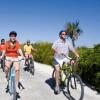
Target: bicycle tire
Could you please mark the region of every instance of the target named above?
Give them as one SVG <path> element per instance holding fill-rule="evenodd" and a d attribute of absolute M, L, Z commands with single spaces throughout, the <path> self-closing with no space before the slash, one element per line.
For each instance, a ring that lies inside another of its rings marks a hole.
<path fill-rule="evenodd" d="M 15 82 L 15 78 L 14 76 L 12 80 L 13 86 L 13 100 L 17 100 L 17 95 Z"/>
<path fill-rule="evenodd" d="M 32 59 L 30 59 L 29 64 L 29 65 L 30 72 L 33 76 L 35 72 L 34 63 Z"/>
<path fill-rule="evenodd" d="M 34 64 L 30 64 L 30 72 L 33 76 L 34 75 L 35 69 L 34 68 Z"/>
<path fill-rule="evenodd" d="M 67 90 L 69 95 L 72 100 L 83 100 L 84 94 L 84 89 L 82 81 L 80 77 L 78 77 L 80 76 L 75 73 L 71 73 L 73 74 L 68 77 L 67 86 Z M 78 95 L 80 92 L 80 96 Z"/>

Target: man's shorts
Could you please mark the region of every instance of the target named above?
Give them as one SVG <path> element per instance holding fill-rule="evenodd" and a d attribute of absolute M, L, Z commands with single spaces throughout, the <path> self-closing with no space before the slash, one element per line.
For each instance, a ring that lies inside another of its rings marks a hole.
<path fill-rule="evenodd" d="M 54 66 L 59 64 L 60 66 L 61 67 L 64 61 L 66 64 L 70 62 L 70 59 L 66 58 L 62 59 L 56 59 L 54 58 L 53 62 Z"/>

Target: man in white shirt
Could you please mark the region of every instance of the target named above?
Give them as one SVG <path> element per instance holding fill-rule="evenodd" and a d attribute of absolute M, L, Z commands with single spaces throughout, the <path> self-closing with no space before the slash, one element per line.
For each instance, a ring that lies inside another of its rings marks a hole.
<path fill-rule="evenodd" d="M 54 56 L 54 60 L 55 74 L 55 78 L 56 84 L 55 89 L 55 93 L 59 94 L 60 93 L 60 89 L 59 85 L 60 81 L 59 83 L 60 71 L 60 67 L 62 66 L 63 62 L 67 63 L 70 62 L 70 58 L 68 56 L 69 52 L 70 49 L 74 54 L 76 57 L 79 57 L 79 55 L 75 50 L 72 45 L 67 39 L 66 41 L 66 37 L 67 33 L 66 32 L 62 30 L 63 31 L 60 31 L 59 35 L 60 39 L 59 39 L 53 43 L 52 47 L 55 53 Z M 65 57 L 65 55 L 68 57 L 68 58 Z"/>

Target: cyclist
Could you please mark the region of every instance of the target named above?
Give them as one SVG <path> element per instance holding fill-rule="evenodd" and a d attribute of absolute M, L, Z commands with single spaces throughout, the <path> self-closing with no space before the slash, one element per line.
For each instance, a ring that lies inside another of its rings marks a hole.
<path fill-rule="evenodd" d="M 20 47 L 20 45 L 16 38 L 17 37 L 17 33 L 15 31 L 11 31 L 9 34 L 9 39 L 10 40 L 6 41 L 4 50 L 3 51 L 1 58 L 0 56 L 1 60 L 4 56 L 5 55 L 6 56 L 5 67 L 5 71 L 7 80 L 8 80 L 8 76 L 10 67 L 11 67 L 12 61 L 17 60 L 19 55 L 19 53 L 21 57 L 24 58 L 22 51 Z M 16 82 L 16 87 L 18 91 L 18 86 L 20 75 L 20 63 L 17 61 L 15 62 L 13 62 L 14 70 L 15 68 Z"/>
<path fill-rule="evenodd" d="M 25 65 L 29 64 L 27 62 L 28 58 L 32 58 L 33 60 L 32 51 L 36 51 L 37 50 L 33 48 L 30 42 L 30 40 L 27 40 L 26 44 L 24 46 L 25 58 Z"/>
<path fill-rule="evenodd" d="M 55 79 L 56 83 L 55 88 L 55 93 L 58 94 L 60 93 L 60 89 L 59 85 L 60 83 L 59 79 L 60 75 L 60 66 L 62 66 L 63 62 L 68 63 L 70 62 L 69 57 L 68 60 L 65 56 L 65 55 L 68 56 L 69 52 L 70 49 L 74 54 L 76 57 L 79 57 L 79 55 L 75 50 L 72 45 L 66 38 L 67 33 L 63 30 L 59 32 L 59 35 L 60 39 L 59 39 L 53 43 L 52 47 L 54 51 L 55 55 L 54 53 L 54 61 L 55 75 Z"/>
<path fill-rule="evenodd" d="M 0 50 L 1 51 L 2 51 L 5 45 L 5 39 L 1 39 Z"/>
<path fill-rule="evenodd" d="M 2 54 L 3 50 L 5 46 L 5 39 L 1 39 L 0 50 L 0 57 Z M 3 70 L 4 72 L 4 67 L 3 63 L 5 59 L 5 56 L 2 60 L 1 58 L 1 67 Z"/>

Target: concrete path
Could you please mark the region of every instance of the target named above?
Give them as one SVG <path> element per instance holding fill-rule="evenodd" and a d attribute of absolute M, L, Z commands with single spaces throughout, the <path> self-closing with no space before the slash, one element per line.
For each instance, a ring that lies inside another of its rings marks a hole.
<path fill-rule="evenodd" d="M 68 97 L 69 97 L 67 93 L 66 95 L 66 97 L 63 93 L 62 91 L 59 95 L 55 95 L 52 88 L 52 82 L 51 75 L 53 68 L 52 70 L 51 66 L 46 65 L 35 62 L 35 74 L 33 77 L 29 72 L 25 72 L 23 69 L 24 67 L 23 65 L 23 61 L 21 64 L 21 81 L 23 85 L 25 88 L 24 90 L 20 90 L 20 92 L 19 93 L 21 98 L 17 100 L 69 100 Z M 5 93 L 6 82 L 5 75 L 0 68 L 0 100 L 11 100 L 11 96 L 9 94 Z M 100 95 L 97 94 L 96 91 L 93 91 L 86 86 L 83 88 L 85 89 L 85 93 L 84 98 L 83 100 L 100 100 Z"/>

